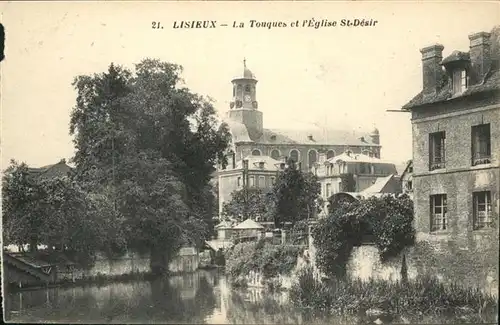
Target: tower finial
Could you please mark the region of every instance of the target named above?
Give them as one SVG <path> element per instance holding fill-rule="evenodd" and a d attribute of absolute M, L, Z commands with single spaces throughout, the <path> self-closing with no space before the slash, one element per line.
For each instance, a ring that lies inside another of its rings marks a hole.
<path fill-rule="evenodd" d="M 245 56 L 243 60 L 244 66 L 245 69 L 246 67 L 246 60 Z"/>

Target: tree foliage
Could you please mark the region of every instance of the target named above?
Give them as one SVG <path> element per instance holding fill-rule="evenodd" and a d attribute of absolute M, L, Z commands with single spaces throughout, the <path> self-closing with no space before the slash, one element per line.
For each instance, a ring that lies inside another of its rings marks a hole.
<path fill-rule="evenodd" d="M 320 211 L 323 204 L 320 195 L 321 188 L 316 176 L 311 173 L 304 173 L 298 169 L 294 161 L 289 159 L 288 166 L 277 178 L 272 193 L 272 199 L 274 203 L 274 219 L 276 227 L 280 228 L 284 222 L 290 222 L 294 224 L 298 221 L 314 217 Z"/>
<path fill-rule="evenodd" d="M 231 195 L 231 200 L 228 202 L 224 202 L 223 206 L 222 215 L 227 218 L 234 218 L 240 221 L 242 221 L 248 218 L 255 220 L 267 220 L 273 217 L 268 215 L 272 213 L 272 209 L 269 208 L 273 203 L 268 193 L 259 188 L 245 188 L 234 191 Z"/>
<path fill-rule="evenodd" d="M 146 59 L 136 65 L 134 72 L 111 64 L 107 72 L 90 76 L 80 76 L 75 79 L 74 85 L 78 93 L 77 102 L 71 114 L 70 129 L 77 151 L 74 159 L 77 177 L 89 191 L 106 194 L 113 202 L 117 212 L 123 219 L 123 233 L 130 248 L 148 250 L 151 254 L 153 271 L 160 273 L 164 272 L 168 261 L 182 244 L 198 244 L 209 234 L 214 210 L 214 195 L 209 181 L 217 163 L 224 163 L 224 152 L 230 139 L 226 125 L 218 126 L 212 103 L 182 86 L 181 66 L 150 59 Z"/>
<path fill-rule="evenodd" d="M 47 245 L 48 249 L 69 254 L 78 262 L 84 265 L 91 264 L 97 250 L 107 251 L 112 247 L 119 247 L 120 235 L 112 230 L 118 225 L 109 208 L 109 201 L 96 197 L 91 196 L 69 177 L 44 178 L 31 173 L 27 165 L 13 161 L 6 171 L 3 178 L 3 199 L 5 234 L 5 244 L 23 245 L 29 243 L 31 251 L 36 251 L 39 244 Z"/>
<path fill-rule="evenodd" d="M 313 236 L 317 253 L 317 263 L 321 270 L 327 274 L 339 277 L 344 277 L 348 260 L 354 247 L 363 244 L 367 239 L 374 242 L 379 251 L 380 259 L 384 262 L 399 255 L 404 248 L 413 245 L 415 238 L 415 230 L 413 226 L 413 203 L 407 195 L 402 195 L 398 197 L 384 196 L 380 198 L 374 197 L 350 203 L 342 202 L 325 218 L 320 220 L 313 231 Z"/>

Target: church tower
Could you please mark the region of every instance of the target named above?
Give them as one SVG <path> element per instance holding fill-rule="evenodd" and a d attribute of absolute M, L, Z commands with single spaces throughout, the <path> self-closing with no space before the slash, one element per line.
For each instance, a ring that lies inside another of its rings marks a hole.
<path fill-rule="evenodd" d="M 252 140 L 257 140 L 262 136 L 263 128 L 263 118 L 262 113 L 258 109 L 258 103 L 256 97 L 256 88 L 257 80 L 252 72 L 246 67 L 246 59 L 243 62 L 243 74 L 233 79 L 232 84 L 233 88 L 232 93 L 232 99 L 230 103 L 230 108 L 228 115 L 231 120 L 244 124 L 246 127 L 249 135 Z"/>

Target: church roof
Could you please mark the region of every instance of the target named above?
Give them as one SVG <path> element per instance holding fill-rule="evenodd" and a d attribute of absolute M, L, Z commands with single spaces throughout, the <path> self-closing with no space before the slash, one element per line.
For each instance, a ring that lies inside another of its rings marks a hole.
<path fill-rule="evenodd" d="M 228 120 L 224 121 L 228 126 L 232 137 L 232 141 L 233 143 L 244 142 L 253 142 L 250 137 L 247 130 L 246 126 L 242 123 L 228 119 Z"/>
<path fill-rule="evenodd" d="M 331 145 L 372 146 L 378 146 L 378 144 L 373 143 L 369 133 L 349 130 L 327 129 L 314 128 L 306 129 L 264 129 L 260 138 L 252 140 L 246 127 L 243 123 L 238 122 L 228 119 L 226 122 L 231 133 L 233 143 L 246 142 L 253 142 L 261 144 L 272 144 L 281 145 L 292 144 Z"/>

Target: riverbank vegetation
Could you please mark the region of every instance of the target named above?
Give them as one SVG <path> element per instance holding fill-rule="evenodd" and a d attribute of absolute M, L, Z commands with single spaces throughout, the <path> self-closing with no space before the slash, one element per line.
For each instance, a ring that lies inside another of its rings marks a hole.
<path fill-rule="evenodd" d="M 245 277 L 254 272 L 261 274 L 267 285 L 271 287 L 275 287 L 279 285 L 273 280 L 280 275 L 283 276 L 289 275 L 296 265 L 298 256 L 303 250 L 304 246 L 280 245 L 274 245 L 263 238 L 258 242 L 239 243 L 227 251 L 226 266 L 226 271 L 231 277 L 232 284 L 236 286 L 246 286 L 247 282 Z"/>
<path fill-rule="evenodd" d="M 321 280 L 315 277 L 311 268 L 304 268 L 299 274 L 297 283 L 293 285 L 290 291 L 290 299 L 296 306 L 312 309 L 316 311 L 342 315 L 347 314 L 378 317 L 390 320 L 396 317 L 404 317 L 412 322 L 419 322 L 423 316 L 453 315 L 463 320 L 482 322 L 493 321 L 498 311 L 498 301 L 495 297 L 485 294 L 478 290 L 467 288 L 454 284 L 444 284 L 431 277 L 422 277 L 406 282 L 392 282 L 381 280 L 372 280 L 364 282 L 360 280 L 342 279 L 325 279 Z"/>

